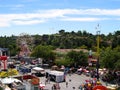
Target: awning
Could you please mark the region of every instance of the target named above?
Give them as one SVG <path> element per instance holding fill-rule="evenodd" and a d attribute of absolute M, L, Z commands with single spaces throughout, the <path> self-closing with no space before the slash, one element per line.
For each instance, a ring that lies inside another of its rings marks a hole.
<path fill-rule="evenodd" d="M 40 72 L 45 71 L 43 68 L 38 67 L 34 67 L 33 70 Z"/>
<path fill-rule="evenodd" d="M 6 78 L 1 79 L 1 82 L 4 84 L 9 84 L 15 82 L 22 82 L 19 80 L 14 78 L 10 78 L 6 77 Z"/>

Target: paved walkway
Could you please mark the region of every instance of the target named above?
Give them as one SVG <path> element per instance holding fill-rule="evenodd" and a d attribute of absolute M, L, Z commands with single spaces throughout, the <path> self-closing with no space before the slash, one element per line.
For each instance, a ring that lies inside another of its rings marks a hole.
<path fill-rule="evenodd" d="M 82 84 L 86 83 L 85 82 L 85 80 L 87 80 L 91 79 L 91 78 L 82 74 L 83 75 L 72 74 L 71 76 L 69 75 L 66 76 L 66 82 L 64 82 L 59 83 L 60 89 L 61 90 L 80 90 L 78 87 Z M 56 82 L 50 81 L 50 83 L 47 83 L 44 89 L 45 90 L 52 90 L 53 83 L 54 84 L 56 84 Z M 24 82 L 24 83 L 26 86 L 26 90 L 34 90 L 30 88 L 32 87 L 31 86 L 28 82 Z M 40 82 L 43 84 L 45 84 L 45 82 L 46 78 L 44 77 L 38 77 L 40 78 Z M 99 81 L 103 84 L 102 85 L 106 86 L 106 84 L 102 81 L 101 80 Z M 68 82 L 68 86 L 67 88 L 66 83 L 67 82 Z M 74 87 L 76 88 L 73 88 Z"/>
<path fill-rule="evenodd" d="M 82 75 L 72 74 L 71 76 L 67 75 L 66 77 L 66 82 L 65 82 L 63 82 L 59 83 L 60 87 L 60 90 L 81 90 L 78 88 L 83 82 L 84 84 L 85 80 L 89 80 L 91 78 L 84 75 Z M 46 90 L 52 90 L 52 85 L 56 83 L 51 81 L 50 84 L 46 84 L 45 89 Z M 45 83 L 45 77 L 40 77 L 40 83 L 41 81 L 44 85 Z M 68 82 L 68 87 L 66 87 L 66 83 L 67 82 Z M 73 88 L 74 86 L 75 88 L 76 89 Z M 70 80 L 71 80 L 71 81 L 70 82 Z"/>
<path fill-rule="evenodd" d="M 66 77 L 66 82 L 61 82 L 60 84 L 59 82 L 60 90 L 81 90 L 78 88 L 81 84 L 85 83 L 85 80 L 88 80 L 92 78 L 85 75 L 81 74 L 83 75 L 73 74 L 69 75 L 69 73 Z M 50 81 L 50 83 L 47 83 L 44 90 L 52 90 L 53 83 L 54 84 L 56 84 L 56 82 Z M 46 84 L 45 83 L 46 78 L 44 77 L 40 77 L 40 81 L 42 84 Z M 31 86 L 27 83 L 25 84 L 27 88 L 27 90 L 30 90 Z M 105 83 L 101 81 L 102 85 L 107 85 Z M 66 83 L 67 81 L 68 83 L 68 87 L 66 87 Z M 73 88 L 74 86 L 75 88 L 76 89 Z M 70 82 L 70 80 L 71 80 L 71 81 Z"/>

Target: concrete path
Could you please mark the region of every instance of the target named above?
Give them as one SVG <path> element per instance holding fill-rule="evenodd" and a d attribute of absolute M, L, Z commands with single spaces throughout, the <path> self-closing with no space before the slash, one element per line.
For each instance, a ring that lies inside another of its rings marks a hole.
<path fill-rule="evenodd" d="M 85 80 L 89 80 L 91 78 L 84 75 L 82 75 L 72 74 L 71 76 L 67 75 L 66 78 L 66 82 L 64 82 L 59 83 L 60 87 L 60 90 L 80 90 L 78 87 L 83 83 L 85 83 Z M 52 85 L 57 83 L 51 81 L 50 84 L 46 84 L 45 89 L 46 90 L 52 90 Z M 40 77 L 40 83 L 41 81 L 44 85 L 45 83 L 45 77 Z M 68 87 L 66 87 L 66 83 L 67 81 L 68 83 Z M 75 88 L 76 89 L 73 88 L 74 86 Z M 70 82 L 70 80 L 71 80 L 71 81 Z"/>

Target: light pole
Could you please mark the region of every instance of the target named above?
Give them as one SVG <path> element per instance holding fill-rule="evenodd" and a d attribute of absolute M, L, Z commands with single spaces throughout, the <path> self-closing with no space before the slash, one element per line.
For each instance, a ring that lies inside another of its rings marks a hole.
<path fill-rule="evenodd" d="M 100 56 L 99 52 L 100 53 L 99 49 L 100 41 L 100 36 L 99 23 L 96 29 L 98 29 L 97 32 L 97 61 L 96 65 L 97 75 L 97 80 L 99 80 L 99 66 L 100 68 L 99 59 L 99 54 Z"/>

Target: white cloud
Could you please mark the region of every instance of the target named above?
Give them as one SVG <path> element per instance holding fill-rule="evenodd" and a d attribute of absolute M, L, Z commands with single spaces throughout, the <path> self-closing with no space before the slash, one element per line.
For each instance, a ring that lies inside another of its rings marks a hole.
<path fill-rule="evenodd" d="M 85 21 L 89 22 L 98 21 L 105 20 L 105 18 L 95 18 L 88 17 L 84 18 L 66 18 L 61 20 L 68 21 L 76 21 L 87 22 Z"/>
<path fill-rule="evenodd" d="M 120 16 L 120 9 L 56 9 L 52 10 L 49 10 L 49 12 L 54 13 L 54 12 L 62 14 L 72 14 L 85 15 L 104 15 L 111 16 L 109 15 L 114 16 Z"/>
<path fill-rule="evenodd" d="M 110 20 L 109 18 L 111 18 L 112 17 L 115 21 L 116 16 L 118 19 L 120 16 L 120 9 L 114 9 L 110 10 L 106 9 L 53 9 L 49 10 L 39 10 L 38 12 L 34 13 L 29 13 L 13 14 L 0 14 L 0 27 L 5 26 L 10 26 L 14 24 L 17 25 L 30 25 L 34 24 L 43 23 L 49 20 L 55 19 L 67 21 L 85 21 L 83 22 L 92 21 L 108 20 Z M 108 18 L 106 17 L 110 17 Z"/>
<path fill-rule="evenodd" d="M 1 17 L 0 15 L 0 27 L 6 27 L 10 26 L 10 23 L 8 23 L 12 20 L 4 17 Z"/>
<path fill-rule="evenodd" d="M 43 20 L 31 20 L 27 21 L 13 21 L 13 23 L 15 23 L 17 25 L 29 25 L 34 24 L 43 23 L 45 21 Z"/>
<path fill-rule="evenodd" d="M 6 27 L 10 26 L 10 24 L 6 22 L 0 22 L 0 27 Z"/>

